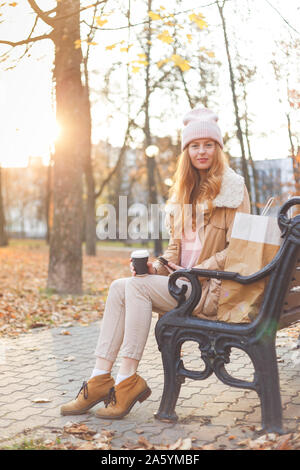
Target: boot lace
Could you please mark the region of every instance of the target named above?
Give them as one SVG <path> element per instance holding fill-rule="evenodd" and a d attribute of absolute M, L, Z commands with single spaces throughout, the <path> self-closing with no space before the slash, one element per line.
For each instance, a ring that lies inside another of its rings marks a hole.
<path fill-rule="evenodd" d="M 85 381 L 84 381 L 76 397 L 77 398 L 82 390 L 83 390 L 84 398 L 87 399 L 88 397 L 88 383 Z"/>
<path fill-rule="evenodd" d="M 116 404 L 116 400 L 115 389 L 113 386 L 109 391 L 108 397 L 104 400 L 105 408 L 106 406 L 106 409 L 111 402 L 114 406 Z"/>

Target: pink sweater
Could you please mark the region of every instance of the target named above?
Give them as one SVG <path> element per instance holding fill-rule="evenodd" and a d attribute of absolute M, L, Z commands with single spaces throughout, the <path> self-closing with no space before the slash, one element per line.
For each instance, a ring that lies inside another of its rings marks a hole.
<path fill-rule="evenodd" d="M 198 261 L 200 255 L 201 249 L 201 242 L 199 238 L 198 232 L 189 232 L 182 238 L 181 245 L 181 266 L 189 269 L 196 265 Z"/>

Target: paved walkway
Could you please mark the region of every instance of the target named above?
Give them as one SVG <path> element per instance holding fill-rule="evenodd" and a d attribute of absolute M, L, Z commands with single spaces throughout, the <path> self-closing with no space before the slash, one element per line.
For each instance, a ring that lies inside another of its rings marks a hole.
<path fill-rule="evenodd" d="M 121 449 L 125 443 L 136 443 L 141 435 L 153 444 L 170 444 L 176 442 L 178 438 L 192 438 L 196 447 L 211 443 L 217 448 L 234 448 L 240 440 L 257 437 L 256 431 L 260 426 L 260 411 L 259 400 L 255 392 L 231 388 L 224 385 L 214 376 L 202 382 L 187 380 L 182 387 L 176 410 L 180 419 L 177 424 L 163 423 L 154 419 L 153 414 L 157 409 L 162 392 L 163 377 L 161 360 L 153 333 L 156 318 L 153 318 L 152 327 L 140 367 L 139 372 L 148 382 L 152 390 L 152 395 L 144 403 L 135 405 L 130 414 L 120 421 L 106 421 L 95 418 L 92 409 L 87 415 L 62 417 L 59 412 L 60 405 L 75 397 L 83 381 L 88 378 L 94 365 L 93 351 L 98 337 L 99 322 L 86 327 L 80 326 L 54 328 L 46 330 L 38 330 L 15 339 L 0 339 L 0 447 L 23 431 L 30 429 L 42 430 L 52 432 L 65 426 L 67 422 L 86 423 L 88 427 L 99 432 L 104 429 L 114 430 L 113 449 Z M 294 348 L 297 340 L 290 338 L 286 332 L 280 332 L 277 341 L 283 406 L 284 426 L 287 431 L 296 431 L 299 425 L 300 407 L 300 352 Z M 227 369 L 240 378 L 247 378 L 253 371 L 250 361 L 242 352 L 235 350 L 235 360 Z M 195 368 L 202 362 L 197 359 L 197 346 L 185 343 L 183 350 L 183 357 L 186 367 Z M 63 334 L 66 329 L 70 334 Z"/>

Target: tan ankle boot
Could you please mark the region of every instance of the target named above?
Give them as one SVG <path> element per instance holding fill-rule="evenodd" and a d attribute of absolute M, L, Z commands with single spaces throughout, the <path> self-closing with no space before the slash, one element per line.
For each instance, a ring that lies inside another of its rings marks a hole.
<path fill-rule="evenodd" d="M 91 408 L 98 403 L 102 401 L 107 400 L 110 390 L 114 384 L 114 380 L 109 373 L 93 377 L 87 382 L 83 382 L 83 384 L 77 395 L 76 399 L 66 404 L 61 407 L 61 415 L 72 415 L 83 414 Z"/>
<path fill-rule="evenodd" d="M 151 391 L 145 380 L 136 374 L 134 374 L 111 389 L 109 398 L 106 402 L 106 408 L 99 408 L 95 413 L 95 417 L 106 419 L 120 419 L 129 413 L 131 409 L 137 401 L 142 402 L 151 395 Z"/>

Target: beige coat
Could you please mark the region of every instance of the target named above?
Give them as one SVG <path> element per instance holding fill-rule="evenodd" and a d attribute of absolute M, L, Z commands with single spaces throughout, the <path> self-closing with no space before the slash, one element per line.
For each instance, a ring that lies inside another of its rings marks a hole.
<path fill-rule="evenodd" d="M 228 167 L 224 173 L 220 192 L 213 202 L 214 208 L 210 216 L 208 210 L 204 210 L 203 222 L 199 227 L 199 235 L 202 242 L 202 250 L 197 264 L 194 268 L 216 270 L 224 270 L 227 249 L 229 242 L 236 212 L 241 212 L 250 213 L 250 205 L 248 193 L 244 183 L 244 179 Z M 221 285 L 221 280 L 200 278 L 202 286 L 202 295 L 200 301 L 192 314 L 202 318 L 216 320 L 217 311 Z M 168 247 L 162 256 L 168 260 L 180 266 L 181 254 L 181 239 L 174 239 L 173 220 L 172 215 L 170 217 L 170 238 Z M 164 275 L 169 275 L 168 271 L 160 261 L 157 260 L 153 263 L 157 270 L 157 274 Z"/>

